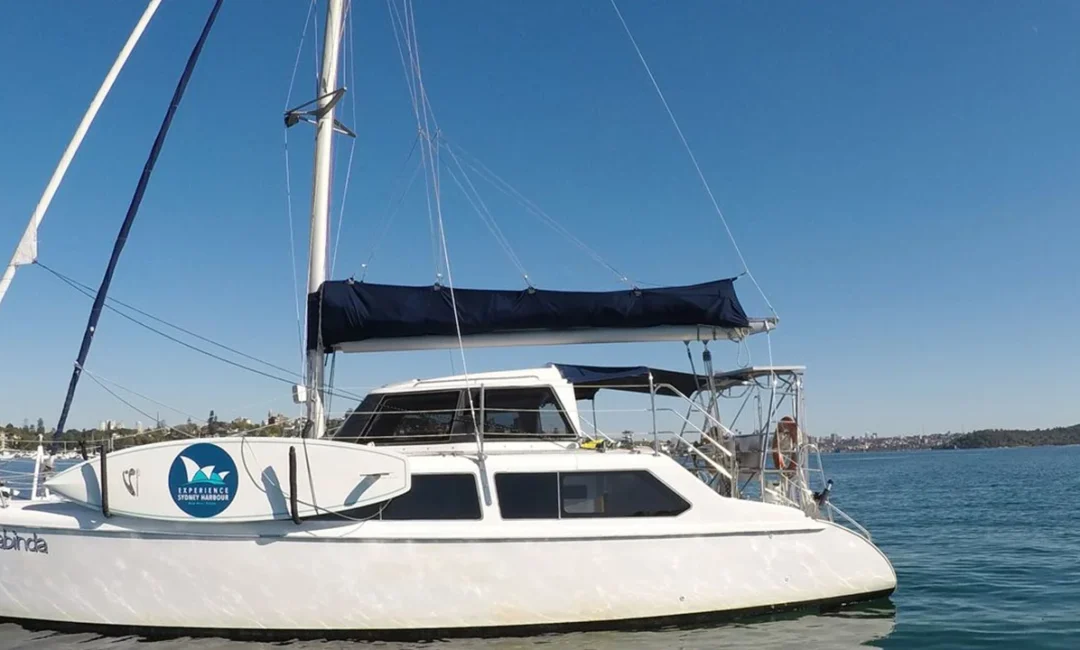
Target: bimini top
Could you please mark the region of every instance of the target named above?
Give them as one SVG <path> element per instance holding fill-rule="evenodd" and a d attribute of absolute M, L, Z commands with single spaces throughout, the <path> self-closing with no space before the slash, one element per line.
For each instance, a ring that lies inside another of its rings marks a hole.
<path fill-rule="evenodd" d="M 600 389 L 610 389 L 634 392 L 648 393 L 650 373 L 658 395 L 676 395 L 668 386 L 688 397 L 698 391 L 709 389 L 708 376 L 642 366 L 626 367 L 608 367 L 575 365 L 551 363 L 549 367 L 555 368 L 565 380 L 573 385 L 577 399 L 591 399 Z M 737 387 L 752 385 L 760 378 L 777 377 L 782 381 L 789 382 L 802 376 L 805 366 L 753 366 L 714 374 L 713 386 L 718 392 Z"/>
<path fill-rule="evenodd" d="M 650 374 L 658 395 L 676 395 L 668 386 L 672 387 L 684 396 L 691 396 L 696 392 L 707 387 L 707 377 L 689 373 L 651 368 L 643 366 L 625 367 L 608 367 L 558 364 L 552 363 L 552 367 L 556 368 L 565 380 L 573 385 L 577 399 L 592 399 L 599 390 L 606 389 L 646 393 L 650 392 Z"/>
<path fill-rule="evenodd" d="M 604 292 L 578 292 L 535 289 L 515 290 L 454 289 L 453 298 L 458 308 L 456 322 L 450 289 L 439 286 L 395 286 L 352 281 L 332 281 L 324 283 L 320 291 L 309 295 L 308 316 L 308 347 L 314 349 L 320 345 L 327 351 L 353 352 L 444 348 L 458 346 L 458 326 L 465 346 L 533 345 L 661 340 L 703 340 L 736 339 L 774 327 L 775 321 L 749 320 L 734 291 L 734 278 L 694 285 Z"/>

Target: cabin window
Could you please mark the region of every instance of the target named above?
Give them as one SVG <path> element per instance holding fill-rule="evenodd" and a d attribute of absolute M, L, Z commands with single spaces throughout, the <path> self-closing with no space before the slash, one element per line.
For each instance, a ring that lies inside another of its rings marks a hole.
<path fill-rule="evenodd" d="M 485 438 L 499 440 L 538 438 L 572 438 L 576 436 L 552 389 L 548 386 L 524 389 L 472 389 L 471 404 L 467 392 L 459 390 L 368 395 L 333 435 L 335 439 L 366 442 L 371 441 L 393 444 L 467 442 L 475 439 L 476 428 L 473 417 L 483 422 Z"/>
<path fill-rule="evenodd" d="M 387 501 L 357 508 L 341 513 L 350 519 L 396 521 L 425 520 L 478 520 L 482 518 L 475 474 L 417 474 L 412 476 L 411 491 Z M 323 514 L 311 519 L 330 521 L 342 521 L 342 517 L 336 514 Z"/>
<path fill-rule="evenodd" d="M 472 474 L 431 474 L 429 475 L 413 475 L 410 491 L 389 501 L 380 516 L 384 520 L 481 520 L 481 510 L 477 488 L 476 477 Z"/>
<path fill-rule="evenodd" d="M 500 473 L 495 475 L 495 482 L 502 519 L 559 519 L 558 492 L 558 475 L 554 473 Z"/>
<path fill-rule="evenodd" d="M 631 471 L 581 472 L 560 473 L 561 516 L 565 518 L 608 517 L 652 517 L 675 516 L 685 511 L 690 507 L 688 502 L 647 471 Z"/>
<path fill-rule="evenodd" d="M 609 517 L 657 517 L 676 516 L 689 509 L 690 504 L 649 472 L 644 470 L 625 471 L 540 473 L 498 473 L 495 478 L 502 519 L 540 519 Z"/>
<path fill-rule="evenodd" d="M 420 442 L 444 442 L 449 439 L 460 397 L 460 391 L 444 391 L 442 392 L 399 394 L 384 396 L 363 437 L 376 439 L 407 438 Z"/>
<path fill-rule="evenodd" d="M 511 439 L 524 437 L 520 434 L 532 435 L 559 436 L 573 435 L 568 420 L 552 390 L 547 387 L 523 389 L 484 389 L 484 434 L 487 439 Z"/>
<path fill-rule="evenodd" d="M 354 441 L 360 438 L 371 419 L 377 406 L 381 399 L 381 395 L 368 395 L 362 401 L 358 407 L 348 415 L 344 423 L 332 436 L 335 440 Z"/>

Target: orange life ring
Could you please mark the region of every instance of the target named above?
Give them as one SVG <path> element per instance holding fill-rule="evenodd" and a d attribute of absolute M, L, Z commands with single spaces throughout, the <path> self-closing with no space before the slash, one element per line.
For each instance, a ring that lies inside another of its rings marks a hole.
<path fill-rule="evenodd" d="M 773 442 L 773 459 L 775 468 L 782 471 L 791 471 L 797 469 L 797 460 L 793 457 L 798 447 L 798 426 L 796 420 L 790 416 L 784 416 L 778 421 L 776 433 Z M 787 453 L 792 457 L 786 458 L 781 449 L 781 438 L 786 438 L 791 449 Z"/>

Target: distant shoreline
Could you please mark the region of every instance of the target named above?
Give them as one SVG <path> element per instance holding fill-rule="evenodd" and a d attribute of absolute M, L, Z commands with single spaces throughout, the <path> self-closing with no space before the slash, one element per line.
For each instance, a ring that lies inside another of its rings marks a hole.
<path fill-rule="evenodd" d="M 914 436 L 885 437 L 867 436 L 859 438 L 840 438 L 832 437 L 817 440 L 818 446 L 823 453 L 855 453 L 897 451 L 942 450 L 1042 447 L 1080 445 L 1080 424 L 1072 426 L 1030 430 L 989 429 L 965 433 L 949 433 Z"/>
<path fill-rule="evenodd" d="M 852 453 L 1038 447 L 1080 445 L 1080 424 L 1070 426 L 1031 430 L 989 429 L 963 433 L 948 432 L 923 435 L 880 437 L 875 434 L 844 438 L 833 436 L 812 439 L 822 453 Z M 276 423 L 256 427 L 248 422 L 238 420 L 231 423 L 221 423 L 211 420 L 210 424 L 199 427 L 189 423 L 142 433 L 131 430 L 108 431 L 92 430 L 66 432 L 60 444 L 69 451 L 76 449 L 79 440 L 86 441 L 88 448 L 107 443 L 116 449 L 173 439 L 211 437 L 215 434 L 241 434 L 249 429 L 257 428 L 262 435 L 279 436 L 285 434 L 285 427 Z M 46 436 L 43 425 L 40 421 L 36 430 L 29 427 L 0 426 L 0 437 L 4 438 L 6 451 L 29 452 L 36 450 L 38 434 Z"/>

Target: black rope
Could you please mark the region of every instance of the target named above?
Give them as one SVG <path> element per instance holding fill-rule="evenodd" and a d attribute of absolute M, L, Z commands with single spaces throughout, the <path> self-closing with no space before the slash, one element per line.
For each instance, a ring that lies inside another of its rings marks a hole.
<path fill-rule="evenodd" d="M 63 433 L 80 376 L 89 351 L 115 270 L 141 203 L 158 157 L 163 146 L 174 116 L 178 108 L 205 42 L 220 10 L 223 0 L 216 0 L 202 31 L 190 55 L 141 174 L 139 181 L 116 240 L 104 275 L 93 304 L 54 436 L 54 445 Z"/>

